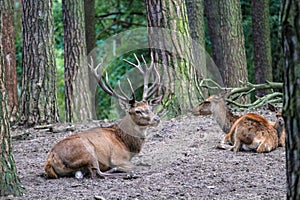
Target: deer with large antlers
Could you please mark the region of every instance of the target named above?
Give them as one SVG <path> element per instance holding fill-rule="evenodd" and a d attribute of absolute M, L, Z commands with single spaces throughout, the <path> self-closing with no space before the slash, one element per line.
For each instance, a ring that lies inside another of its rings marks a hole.
<path fill-rule="evenodd" d="M 130 161 L 132 157 L 140 152 L 146 136 L 146 129 L 151 126 L 157 126 L 161 119 L 153 112 L 153 106 L 159 104 L 162 98 L 161 96 L 149 100 L 153 95 L 157 89 L 160 83 L 160 76 L 152 61 L 149 67 L 142 56 L 145 67 L 142 66 L 135 54 L 138 65 L 124 60 L 136 68 L 144 77 L 144 84 L 143 97 L 141 101 L 137 101 L 133 90 L 131 81 L 128 79 L 132 97 L 130 99 L 121 88 L 119 83 L 120 94 L 114 91 L 108 82 L 108 76 L 106 72 L 105 82 L 102 78 L 103 67 L 101 63 L 95 68 L 89 65 L 93 72 L 101 88 L 110 95 L 117 98 L 122 103 L 126 106 L 127 115 L 122 119 L 120 123 L 108 128 L 95 128 L 71 135 L 58 142 L 49 153 L 44 169 L 49 178 L 56 178 L 66 176 L 73 176 L 76 172 L 87 173 L 94 177 L 98 175 L 101 177 L 114 174 L 111 172 L 130 172 L 134 169 L 134 165 Z M 149 82 L 150 74 L 154 74 L 154 79 L 153 83 Z"/>

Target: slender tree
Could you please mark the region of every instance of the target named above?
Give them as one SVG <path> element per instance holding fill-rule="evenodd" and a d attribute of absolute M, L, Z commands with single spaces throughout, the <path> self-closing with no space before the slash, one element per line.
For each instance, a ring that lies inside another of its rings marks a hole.
<path fill-rule="evenodd" d="M 23 0 L 22 4 L 23 10 L 22 20 L 23 28 L 23 39 L 22 62 L 23 75 L 22 78 L 22 88 L 20 110 L 20 123 L 28 126 L 45 123 L 54 123 L 59 121 L 56 93 L 56 68 L 54 54 L 54 40 L 53 25 L 52 4 L 52 0 Z"/>
<path fill-rule="evenodd" d="M 201 45 L 203 47 L 205 47 L 205 37 L 204 26 L 205 28 L 204 21 L 204 0 L 185 0 L 186 2 L 187 11 L 191 38 Z"/>
<path fill-rule="evenodd" d="M 3 35 L 2 39 L 4 58 L 4 63 L 6 71 L 5 75 L 6 77 L 7 102 L 9 117 L 11 122 L 15 122 L 16 118 L 17 118 L 18 104 L 17 84 L 16 65 L 15 45 L 14 42 L 14 6 L 13 1 L 6 1 L 8 0 L 4 1 L 4 9 L 2 10 L 3 20 L 3 27 L 5 27 L 3 30 Z"/>
<path fill-rule="evenodd" d="M 6 27 L 4 27 L 5 23 L 2 19 L 3 15 L 2 14 L 10 3 L 9 0 L 0 1 L 0 8 L 1 12 L 0 17 L 0 175 L 1 173 L 0 180 L 0 196 L 7 196 L 9 195 L 18 196 L 22 195 L 23 191 L 19 178 L 17 175 L 16 167 L 13 155 L 10 132 L 9 115 L 7 108 L 7 92 L 5 86 L 6 81 L 5 78 L 6 78 L 5 74 L 6 70 L 4 64 L 4 60 L 3 56 L 4 54 L 3 31 Z"/>
<path fill-rule="evenodd" d="M 155 63 L 161 63 L 163 66 L 164 75 L 163 79 L 166 91 L 165 92 L 167 98 L 164 105 L 167 105 L 171 115 L 178 115 L 193 107 L 194 103 L 193 101 L 198 99 L 202 92 L 197 88 L 198 84 L 198 79 L 192 52 L 192 46 L 191 39 L 189 36 L 189 26 L 185 1 L 181 0 L 166 1 L 160 0 L 146 0 L 146 11 L 149 34 L 148 38 L 152 56 L 153 55 Z"/>
<path fill-rule="evenodd" d="M 96 47 L 96 40 L 95 21 L 95 0 L 84 0 L 84 4 L 85 22 L 85 33 L 86 39 L 87 55 L 91 54 L 89 53 L 93 54 L 92 50 Z M 96 110 L 95 106 L 96 106 L 95 96 L 96 88 L 97 84 L 91 79 L 89 79 L 89 85 L 91 93 L 91 104 L 92 108 L 91 110 L 93 118 L 96 118 Z M 91 70 L 89 70 L 89 77 L 91 77 L 93 76 Z"/>
<path fill-rule="evenodd" d="M 200 68 L 201 71 L 206 71 L 206 61 L 205 40 L 205 33 L 204 28 L 205 30 L 204 19 L 204 0 L 185 0 L 186 2 L 187 11 L 190 30 L 190 35 L 192 39 L 193 53 L 194 62 L 196 67 Z M 198 73 L 199 79 L 206 78 L 200 76 L 202 75 Z"/>
<path fill-rule="evenodd" d="M 80 0 L 62 0 L 63 16 L 64 38 L 64 55 L 65 77 L 65 91 L 66 119 L 68 122 L 73 121 L 80 121 L 90 119 L 92 118 L 91 103 L 91 94 L 89 86 L 89 81 L 87 59 L 85 28 L 84 15 L 84 2 Z"/>
<path fill-rule="evenodd" d="M 95 22 L 95 0 L 84 0 L 84 4 L 85 22 L 85 30 L 86 42 L 87 54 L 89 54 L 95 47 L 96 43 L 96 39 Z"/>
<path fill-rule="evenodd" d="M 205 0 L 205 12 L 207 17 L 209 34 L 212 45 L 213 58 L 221 73 L 225 86 L 228 87 L 242 86 L 241 82 L 242 80 L 245 84 L 248 80 L 248 76 L 247 71 L 245 49 L 244 42 L 244 38 L 242 26 L 242 19 L 240 1 L 236 0 L 222 0 L 218 1 L 212 0 Z"/>
<path fill-rule="evenodd" d="M 300 159 L 299 161 L 300 153 L 300 112 L 299 114 L 300 106 L 300 28 L 300 18 L 299 14 L 300 6 L 300 1 L 294 1 L 282 0 L 282 15 L 281 19 L 282 25 L 282 45 L 285 59 L 284 72 L 284 102 L 283 109 L 285 121 L 285 125 L 287 134 L 286 141 L 286 159 L 287 181 L 287 199 L 300 199 Z"/>
<path fill-rule="evenodd" d="M 262 0 L 260 1 L 252 1 L 252 24 L 253 30 L 252 34 L 254 50 L 254 61 L 255 81 L 260 84 L 269 81 L 273 81 L 272 74 L 272 67 L 271 46 L 270 35 L 269 12 L 269 0 Z M 260 90 L 256 92 L 258 96 L 263 96 L 266 92 L 266 90 Z"/>

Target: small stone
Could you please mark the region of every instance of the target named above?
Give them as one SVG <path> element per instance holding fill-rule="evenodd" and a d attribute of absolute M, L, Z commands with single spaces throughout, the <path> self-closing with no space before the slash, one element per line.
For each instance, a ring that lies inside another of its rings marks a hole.
<path fill-rule="evenodd" d="M 78 179 L 82 179 L 83 177 L 83 173 L 81 171 L 77 171 L 75 174 L 75 178 Z"/>

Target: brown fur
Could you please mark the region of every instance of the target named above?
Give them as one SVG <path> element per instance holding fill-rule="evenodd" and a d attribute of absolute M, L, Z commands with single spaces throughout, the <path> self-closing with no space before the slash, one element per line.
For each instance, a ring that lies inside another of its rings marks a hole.
<path fill-rule="evenodd" d="M 257 117 L 258 115 L 252 113 L 246 114 L 238 126 L 241 138 L 244 143 L 247 144 L 253 143 L 252 142 L 256 135 L 252 133 L 256 131 L 255 130 L 259 131 L 259 135 L 265 132 L 260 130 L 269 129 L 265 127 L 272 126 L 271 131 L 272 133 L 275 129 L 279 138 L 278 143 L 279 146 L 285 146 L 285 137 L 284 122 L 281 116 L 281 112 L 277 112 L 276 116 L 277 118 L 276 122 L 270 122 L 266 119 L 261 116 Z M 230 132 L 231 128 L 236 121 L 240 119 L 240 116 L 233 114 L 227 106 L 223 96 L 222 95 L 213 95 L 208 98 L 201 103 L 193 109 L 192 113 L 197 116 L 200 115 L 208 115 L 212 114 L 218 124 L 222 129 L 226 133 Z M 230 140 L 234 141 L 233 131 L 231 135 L 226 134 L 225 138 L 227 142 L 230 138 Z M 232 148 L 232 146 L 228 147 L 223 143 L 219 147 L 223 149 L 225 145 L 227 150 L 227 148 Z M 276 111 L 279 109 L 273 106 L 271 111 Z"/>
<path fill-rule="evenodd" d="M 233 124 L 239 117 L 240 116 L 235 115 L 231 112 L 227 106 L 225 101 L 222 96 L 216 95 L 212 95 L 201 103 L 196 107 L 192 110 L 192 113 L 197 116 L 200 115 L 210 115 L 212 114 L 214 118 L 223 131 L 224 133 L 228 133 L 230 129 Z"/>
<path fill-rule="evenodd" d="M 229 132 L 224 138 L 223 142 L 221 146 L 227 142 L 234 145 L 224 149 L 229 149 L 237 152 L 242 148 L 245 150 L 254 150 L 259 153 L 269 152 L 277 148 L 279 144 L 282 145 L 279 139 L 283 132 L 283 121 L 278 118 L 276 122 L 270 122 L 265 118 L 261 116 L 254 113 L 249 113 L 242 116 L 234 123 Z"/>
<path fill-rule="evenodd" d="M 134 170 L 134 165 L 130 163 L 131 158 L 135 155 L 140 152 L 145 139 L 145 131 L 150 126 L 157 125 L 159 122 L 159 117 L 152 112 L 152 107 L 146 102 L 137 102 L 129 110 L 129 114 L 124 117 L 120 123 L 108 128 L 95 128 L 71 135 L 58 142 L 52 149 L 49 154 L 45 164 L 44 169 L 49 178 L 55 178 L 74 175 L 78 171 L 89 172 L 93 178 L 97 174 L 100 176 L 109 175 L 103 172 L 110 170 L 113 171 L 128 172 Z"/>

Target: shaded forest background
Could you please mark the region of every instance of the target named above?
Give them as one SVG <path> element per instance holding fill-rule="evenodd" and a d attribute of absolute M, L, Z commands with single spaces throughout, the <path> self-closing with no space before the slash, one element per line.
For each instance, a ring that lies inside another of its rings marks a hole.
<path fill-rule="evenodd" d="M 127 30 L 143 27 L 147 27 L 147 23 L 145 6 L 143 1 L 133 0 L 129 1 L 117 0 L 113 0 L 108 2 L 95 1 L 95 42 L 96 46 L 102 44 L 108 38 L 114 35 Z M 63 37 L 62 4 L 61 0 L 54 0 L 53 5 L 54 28 L 55 42 L 55 56 L 57 71 L 57 99 L 58 103 L 60 120 L 65 122 L 65 92 L 64 69 L 64 41 Z M 269 10 L 270 35 L 272 62 L 272 68 L 273 80 L 269 81 L 279 82 L 283 82 L 283 69 L 282 50 L 280 42 L 280 11 L 281 1 L 271 0 L 268 6 Z M 252 83 L 256 82 L 255 77 L 254 48 L 252 18 L 251 1 L 244 1 L 240 1 L 242 14 L 242 25 L 244 34 L 248 76 L 248 81 Z M 22 75 L 22 24 L 21 20 L 22 10 L 20 6 L 20 2 L 15 1 L 15 34 L 16 56 L 17 67 L 18 93 L 20 94 L 21 86 L 20 86 Z M 111 85 L 115 85 L 121 75 L 131 68 L 123 63 L 123 59 L 133 60 L 132 52 L 115 59 L 108 69 L 108 73 L 110 76 Z M 99 88 L 96 98 L 97 99 L 96 111 L 98 119 L 110 119 L 114 117 L 107 108 L 111 105 L 111 98 Z M 212 56 L 212 43 L 209 35 L 206 12 L 204 12 L 204 17 L 205 49 L 208 54 Z M 149 50 L 139 50 L 134 53 L 147 55 Z M 95 46 L 87 41 L 87 48 L 91 49 Z M 86 28 L 92 24 L 87 23 Z M 146 34 L 144 39 L 147 40 Z"/>

